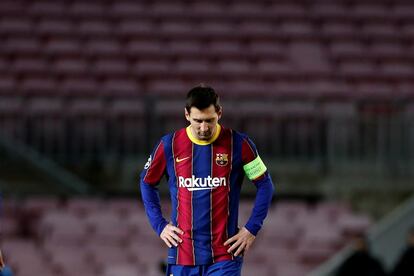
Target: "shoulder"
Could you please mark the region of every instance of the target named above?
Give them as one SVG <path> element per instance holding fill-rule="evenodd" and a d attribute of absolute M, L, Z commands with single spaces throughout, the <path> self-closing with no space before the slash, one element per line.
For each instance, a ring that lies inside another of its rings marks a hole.
<path fill-rule="evenodd" d="M 249 136 L 246 134 L 236 130 L 232 129 L 227 129 L 227 130 L 232 132 L 233 136 L 235 139 L 244 140 L 250 140 Z"/>
<path fill-rule="evenodd" d="M 171 143 L 174 137 L 176 137 L 186 133 L 186 129 L 184 128 L 177 130 L 173 132 L 171 132 L 162 136 L 161 141 L 164 143 Z"/>

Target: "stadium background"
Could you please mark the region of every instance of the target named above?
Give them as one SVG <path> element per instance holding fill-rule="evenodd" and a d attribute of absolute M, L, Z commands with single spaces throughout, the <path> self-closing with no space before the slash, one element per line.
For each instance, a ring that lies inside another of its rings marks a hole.
<path fill-rule="evenodd" d="M 0 2 L 0 190 L 2 195 L 0 248 L 17 275 L 160 275 L 158 266 L 165 252 L 146 221 L 139 198 L 138 174 L 155 142 L 163 134 L 184 126 L 183 99 L 190 88 L 200 83 L 211 85 L 221 96 L 224 109 L 223 125 L 248 133 L 256 143 L 277 185 L 277 194 L 266 224 L 245 264 L 245 275 L 299 276 L 304 275 L 329 275 L 347 252 L 342 250 L 353 233 L 368 231 L 375 253 L 391 268 L 403 245 L 405 232 L 414 221 L 412 200 L 414 151 L 414 4 L 405 0 L 266 1 L 102 0 L 83 1 L 79 0 L 5 0 Z M 254 189 L 246 182 L 240 213 L 242 223 L 248 214 Z M 166 198 L 166 186 L 161 184 L 162 195 Z"/>

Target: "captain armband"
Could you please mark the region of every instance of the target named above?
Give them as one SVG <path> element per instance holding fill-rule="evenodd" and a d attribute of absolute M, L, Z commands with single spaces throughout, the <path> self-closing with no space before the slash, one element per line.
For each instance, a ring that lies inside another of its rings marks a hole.
<path fill-rule="evenodd" d="M 257 156 L 254 160 L 243 166 L 244 171 L 249 180 L 253 180 L 257 178 L 265 173 L 267 169 L 265 165 L 261 159 L 260 156 Z"/>

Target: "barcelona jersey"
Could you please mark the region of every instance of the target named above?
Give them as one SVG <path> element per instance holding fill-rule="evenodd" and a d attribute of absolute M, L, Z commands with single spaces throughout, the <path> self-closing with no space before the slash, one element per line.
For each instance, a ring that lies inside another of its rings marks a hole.
<path fill-rule="evenodd" d="M 216 133 L 209 141 L 199 140 L 192 135 L 190 127 L 184 128 L 163 137 L 153 151 L 141 175 L 141 192 L 146 212 L 152 226 L 159 236 L 168 223 L 161 211 L 157 186 L 163 176 L 167 176 L 172 206 L 170 222 L 185 232 L 181 236 L 183 242 L 177 246 L 169 249 L 168 263 L 183 265 L 202 265 L 209 264 L 224 260 L 230 260 L 235 257 L 227 251 L 230 246 L 224 246 L 224 242 L 238 232 L 238 210 L 241 186 L 245 175 L 257 186 L 256 199 L 252 213 L 245 227 L 254 235 L 259 231 L 266 216 L 271 200 L 273 192 L 273 184 L 264 164 L 261 160 L 254 144 L 247 136 L 236 131 L 217 125 Z"/>

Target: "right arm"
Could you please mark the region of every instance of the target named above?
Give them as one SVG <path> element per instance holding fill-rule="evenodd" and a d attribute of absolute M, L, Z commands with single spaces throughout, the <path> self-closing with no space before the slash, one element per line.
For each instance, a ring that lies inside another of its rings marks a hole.
<path fill-rule="evenodd" d="M 181 239 L 177 235 L 177 233 L 182 234 L 182 230 L 168 223 L 168 222 L 163 216 L 161 209 L 159 193 L 157 186 L 166 171 L 166 161 L 163 140 L 157 146 L 145 165 L 141 175 L 140 186 L 141 194 L 145 210 L 148 218 L 152 227 L 169 248 L 172 244 L 177 246 L 177 242 L 181 242 Z"/>
<path fill-rule="evenodd" d="M 163 141 L 160 141 L 146 163 L 143 170 L 141 174 L 140 185 L 141 194 L 146 214 L 152 227 L 158 235 L 160 235 L 165 226 L 168 224 L 167 220 L 163 217 L 161 209 L 160 202 L 159 192 L 157 186 L 164 175 L 166 170 L 166 160 L 165 158 Z"/>

